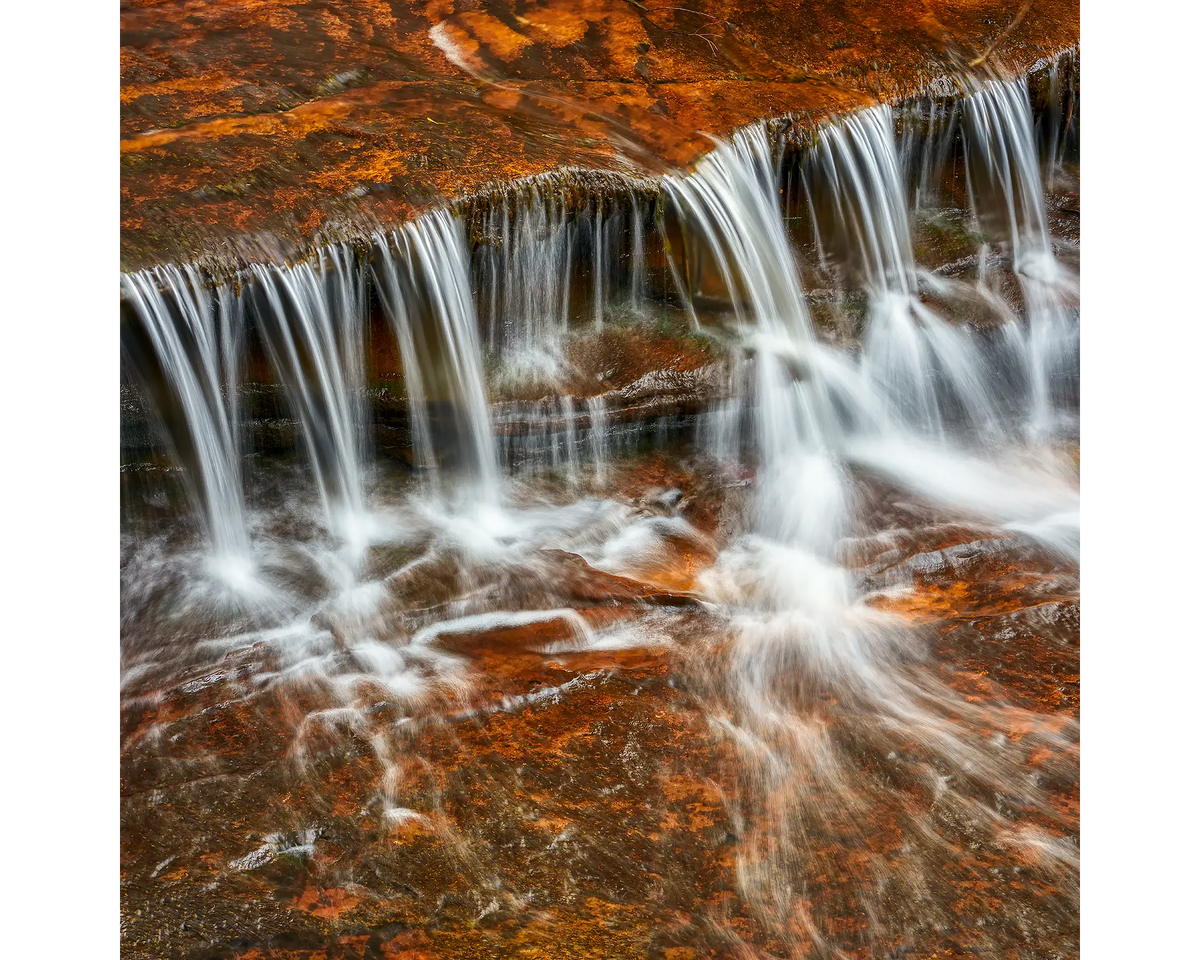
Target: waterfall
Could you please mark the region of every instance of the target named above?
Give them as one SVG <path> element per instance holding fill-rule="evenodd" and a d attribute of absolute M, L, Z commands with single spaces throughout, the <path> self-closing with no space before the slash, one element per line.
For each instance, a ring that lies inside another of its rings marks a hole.
<path fill-rule="evenodd" d="M 364 348 L 364 273 L 349 245 L 323 247 L 313 259 L 290 266 L 252 266 L 264 304 L 258 315 L 269 352 L 301 427 L 330 532 L 351 544 L 360 543 L 365 515 L 362 457 L 366 434 Z"/>
<path fill-rule="evenodd" d="M 601 196 L 596 202 L 592 239 L 593 255 L 593 326 L 598 330 L 602 327 L 606 304 L 607 275 L 606 271 L 608 259 L 606 255 L 603 205 L 605 200 Z"/>
<path fill-rule="evenodd" d="M 466 471 L 487 498 L 499 497 L 498 460 L 490 417 L 477 318 L 470 283 L 466 241 L 461 223 L 446 210 L 433 210 L 388 236 L 377 236 L 380 264 L 376 269 L 385 308 L 397 333 L 406 378 L 414 435 L 423 446 L 430 436 L 427 415 L 424 411 L 428 381 L 422 366 L 433 372 L 435 355 L 439 358 L 435 371 L 445 380 L 444 387 L 453 403 L 458 438 Z M 421 349 L 411 334 L 419 306 L 432 319 L 436 345 L 425 342 Z M 391 258 L 402 256 L 407 284 L 401 284 L 398 265 Z M 423 461 L 432 460 L 432 446 L 420 453 Z M 413 308 L 406 306 L 406 296 L 412 297 Z"/>
<path fill-rule="evenodd" d="M 996 762 L 974 732 L 958 723 L 963 701 L 937 679 L 912 683 L 903 665 L 921 650 L 909 625 L 864 603 L 837 550 L 840 539 L 867 517 L 849 466 L 885 476 L 923 497 L 1069 546 L 1077 493 L 1048 472 L 1023 471 L 989 459 L 998 448 L 994 386 L 985 375 L 983 344 L 967 331 L 952 327 L 923 303 L 890 109 L 880 106 L 856 113 L 823 130 L 813 156 L 810 197 L 834 208 L 825 253 L 839 260 L 867 293 L 868 305 L 862 354 L 826 348 L 815 338 L 782 219 L 769 141 L 762 129 L 746 132 L 713 150 L 687 178 L 667 178 L 664 186 L 683 225 L 686 245 L 700 247 L 727 290 L 736 333 L 749 358 L 735 365 L 731 401 L 718 416 L 712 435 L 724 451 L 742 446 L 735 435 L 742 420 L 753 423 L 757 465 L 754 531 L 728 544 L 701 586 L 730 613 L 730 662 L 713 668 L 713 690 L 730 691 L 727 710 L 715 719 L 746 751 L 749 809 L 771 803 L 771 825 L 753 833 L 738 856 L 739 889 L 775 923 L 793 915 L 790 896 L 805 883 L 806 841 L 803 825 L 823 816 L 851 823 L 859 800 L 854 790 L 839 788 L 857 776 L 857 757 L 840 746 L 812 705 L 826 686 L 861 716 L 871 716 L 927 747 L 940 764 L 982 772 L 1033 808 L 1041 799 L 1015 766 Z M 965 811 L 974 810 L 971 793 L 952 785 L 939 793 L 939 803 Z M 904 873 L 919 890 L 928 882 L 920 859 L 905 857 Z M 959 439 L 978 442 L 980 455 L 964 452 Z M 861 889 L 864 901 L 874 896 L 869 879 Z M 821 787 L 809 791 L 816 770 Z"/>
<path fill-rule="evenodd" d="M 892 113 L 885 105 L 858 111 L 822 131 L 815 158 L 828 190 L 847 255 L 862 276 L 870 301 L 862 359 L 863 368 L 892 402 L 893 411 L 910 427 L 931 436 L 944 436 L 954 410 L 962 410 L 977 436 L 989 437 L 998 430 L 998 412 L 969 328 L 954 328 L 920 302 L 916 267 Z"/>
<path fill-rule="evenodd" d="M 779 539 L 825 553 L 832 549 L 847 520 L 848 494 L 846 476 L 834 456 L 843 435 L 843 420 L 834 400 L 837 361 L 814 337 L 780 211 L 770 144 L 762 127 L 743 132 L 705 157 L 690 177 L 666 177 L 664 186 L 678 212 L 712 260 L 728 293 L 741 337 L 754 356 L 756 446 L 760 462 L 759 527 Z M 842 397 L 851 408 L 858 406 L 854 397 Z"/>
<path fill-rule="evenodd" d="M 438 468 L 430 422 L 427 396 L 421 358 L 417 344 L 418 328 L 406 305 L 409 290 L 415 287 L 415 277 L 411 270 L 411 263 L 404 263 L 408 276 L 401 278 L 401 262 L 391 253 L 392 241 L 381 232 L 373 237 L 378 254 L 372 261 L 372 271 L 385 313 L 389 320 L 399 351 L 403 369 L 412 440 L 414 465 L 436 481 Z"/>
<path fill-rule="evenodd" d="M 1027 318 L 1022 355 L 1028 381 L 1028 434 L 1035 440 L 1054 435 L 1060 420 L 1055 386 L 1069 376 L 1067 361 L 1073 351 L 1077 333 L 1069 306 L 1077 285 L 1056 259 L 1049 230 L 1031 109 L 1026 83 L 1022 80 L 1004 81 L 989 80 L 962 104 L 968 121 L 966 146 L 972 187 L 972 203 L 985 228 L 997 220 L 1011 251 L 1011 258 L 1025 302 Z"/>
<path fill-rule="evenodd" d="M 492 344 L 501 354 L 506 375 L 517 380 L 533 377 L 554 380 L 563 366 L 562 347 L 569 328 L 571 279 L 576 231 L 561 196 L 550 191 L 546 196 L 534 183 L 527 202 L 519 205 L 513 214 L 511 232 L 505 235 L 499 254 L 502 297 L 500 320 Z"/>
<path fill-rule="evenodd" d="M 157 363 L 170 398 L 163 405 L 178 406 L 181 429 L 171 429 L 174 418 L 159 408 L 177 457 L 185 463 L 185 483 L 190 497 L 205 521 L 212 554 L 220 567 L 244 567 L 251 553 L 243 511 L 237 393 L 242 325 L 242 303 L 229 284 L 218 284 L 214 290 L 197 268 L 167 266 L 122 276 L 121 285 L 148 338 L 154 358 L 139 357 L 144 379 L 152 376 L 146 368 Z"/>
<path fill-rule="evenodd" d="M 641 207 L 635 193 L 630 189 L 631 252 L 630 287 L 630 302 L 635 313 L 640 315 L 645 312 L 647 289 L 646 262 L 643 215 Z"/>
<path fill-rule="evenodd" d="M 144 511 L 122 534 L 123 752 L 132 825 L 156 825 L 176 806 L 162 843 L 137 843 L 128 871 L 143 899 L 223 883 L 213 909 L 282 882 L 295 905 L 329 894 L 295 944 L 393 938 L 395 913 L 373 909 L 412 879 L 406 849 L 438 867 L 423 902 L 446 929 L 416 938 L 433 951 L 484 925 L 525 940 L 583 932 L 572 904 L 595 893 L 606 917 L 629 904 L 631 923 L 698 884 L 702 896 L 657 938 L 689 952 L 789 956 L 1012 954 L 1047 931 L 1064 934 L 1046 952 L 1071 953 L 1076 873 L 1078 445 L 1064 441 L 1078 332 L 1071 249 L 1050 234 L 1066 225 L 1070 176 L 1039 165 L 1028 94 L 1021 83 L 985 82 L 965 102 L 925 101 L 900 120 L 887 105 L 854 110 L 808 135 L 773 121 L 742 130 L 683 172 L 656 181 L 563 171 L 448 206 L 287 264 L 241 266 L 235 284 L 193 265 L 123 275 L 123 347 L 144 383 L 224 581 L 259 585 L 262 603 L 197 574 L 190 510 L 180 523 L 134 396 L 123 449 L 122 504 Z M 131 935 L 151 940 L 162 917 L 138 912 Z M 965 161 L 971 210 L 946 186 Z M 278 379 L 292 417 L 278 418 L 275 383 Z M 658 288 L 671 275 L 680 310 Z"/>
<path fill-rule="evenodd" d="M 606 406 L 602 397 L 596 396 L 587 399 L 586 406 L 589 422 L 589 442 L 592 464 L 593 480 L 599 486 L 607 481 L 608 467 L 608 441 L 609 423 Z"/>
<path fill-rule="evenodd" d="M 846 467 L 876 440 L 981 448 L 1010 433 L 1005 420 L 1014 385 L 1025 394 L 1020 415 L 1026 437 L 1047 438 L 1061 425 L 1057 387 L 1070 375 L 1077 334 L 1070 303 L 1073 280 L 1057 261 L 1049 231 L 1028 97 L 1023 83 L 988 81 L 960 105 L 930 101 L 898 146 L 892 111 L 886 105 L 860 110 L 823 127 L 803 167 L 787 171 L 804 192 L 821 258 L 868 295 L 861 351 L 834 349 L 815 337 L 780 206 L 780 174 L 765 127 L 748 128 L 701 160 L 693 173 L 660 181 L 683 246 L 666 257 L 686 307 L 694 290 L 704 297 L 703 324 L 726 325 L 708 296 L 715 280 L 725 290 L 734 349 L 726 398 L 704 421 L 709 452 L 726 461 L 749 455 L 758 464 L 759 529 L 827 556 L 853 517 Z M 463 468 L 491 498 L 498 495 L 500 458 L 494 441 L 476 299 L 488 310 L 488 336 L 505 370 L 561 382 L 578 233 L 565 195 L 534 183 L 519 204 L 502 195 L 480 220 L 490 240 L 481 247 L 472 290 L 465 230 L 449 211 L 432 212 L 390 234 L 376 233 L 370 272 L 396 340 L 407 388 L 414 465 L 437 479 L 443 420 L 431 412 L 447 400 Z M 250 288 L 263 338 L 302 430 L 330 530 L 349 540 L 364 507 L 366 274 L 350 246 L 332 245 L 293 266 L 252 266 Z M 240 302 L 229 286 L 201 296 L 209 282 L 192 268 L 171 268 L 122 280 L 184 413 L 190 488 L 218 552 L 246 552 L 237 443 L 237 336 L 207 329 L 239 325 Z M 987 286 L 987 256 L 981 256 L 981 293 L 1006 323 L 984 335 L 948 322 L 926 302 L 941 281 L 917 267 L 909 221 L 909 191 L 915 183 L 915 204 L 932 194 L 955 130 L 962 127 L 978 220 L 1007 241 L 1024 300 L 1024 317 L 1015 316 Z M 628 287 L 634 308 L 643 304 L 646 272 L 642 206 L 628 183 L 629 223 L 600 196 L 590 202 L 592 322 L 602 324 L 616 241 L 628 242 Z M 574 400 L 522 407 L 526 423 L 505 422 L 506 453 L 577 469 Z M 588 402 L 593 453 L 598 449 L 595 423 L 608 415 Z M 995 360 L 1015 356 L 1016 375 Z M 632 422 L 621 436 L 636 437 L 641 427 Z"/>
<path fill-rule="evenodd" d="M 885 106 L 858 111 L 823 130 L 808 171 L 813 197 L 832 206 L 831 251 L 866 289 L 869 304 L 861 356 L 823 346 L 814 337 L 779 208 L 770 145 L 763 129 L 746 131 L 705 158 L 690 177 L 667 177 L 663 185 L 683 225 L 687 245 L 702 250 L 728 292 L 735 330 L 749 359 L 735 363 L 729 399 L 711 420 L 708 432 L 713 454 L 728 455 L 747 446 L 743 425 L 750 422 L 759 472 L 756 492 L 759 529 L 775 540 L 827 558 L 855 516 L 847 463 L 866 465 L 933 499 L 1017 524 L 1050 509 L 1072 514 L 1076 495 L 1056 485 L 1048 495 L 1029 476 L 1005 489 L 994 466 L 963 451 L 968 446 L 986 447 L 1002 436 L 998 399 L 1005 386 L 987 371 L 985 344 L 968 329 L 953 327 L 922 303 L 891 113 Z M 1061 345 L 1051 343 L 1047 354 L 1061 358 Z M 1021 348 L 1037 358 L 1036 332 L 1033 346 Z M 1038 289 L 1027 278 L 1022 287 L 1033 293 Z"/>
<path fill-rule="evenodd" d="M 566 475 L 570 485 L 578 483 L 578 453 L 576 448 L 578 440 L 575 418 L 575 409 L 573 397 L 566 395 L 560 399 L 561 413 L 564 424 L 563 439 L 565 454 Z"/>

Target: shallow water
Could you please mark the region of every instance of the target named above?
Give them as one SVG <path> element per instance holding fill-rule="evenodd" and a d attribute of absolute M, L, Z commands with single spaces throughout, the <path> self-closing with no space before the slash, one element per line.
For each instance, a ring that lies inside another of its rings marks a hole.
<path fill-rule="evenodd" d="M 302 950 L 364 934 L 390 949 L 461 951 L 467 934 L 484 936 L 489 955 L 555 955 L 556 943 L 609 942 L 610 955 L 832 956 L 940 952 L 1006 955 L 1036 941 L 1047 954 L 1077 954 L 1078 866 L 1078 313 L 1071 252 L 1052 238 L 1036 151 L 1014 152 L 1006 189 L 974 193 L 973 274 L 923 259 L 925 232 L 936 232 L 938 125 L 913 164 L 885 106 L 831 126 L 801 172 L 814 210 L 831 197 L 837 216 L 804 232 L 786 220 L 775 148 L 763 128 L 749 129 L 664 186 L 663 244 L 674 300 L 647 301 L 645 263 L 581 299 L 547 279 L 577 254 L 562 211 L 539 196 L 511 222 L 516 242 L 472 265 L 465 227 L 444 210 L 374 241 L 368 264 L 343 251 L 334 270 L 260 268 L 271 357 L 308 457 L 262 455 L 235 465 L 231 444 L 196 447 L 246 488 L 233 506 L 192 491 L 189 510 L 173 509 L 172 483 L 130 472 L 122 553 L 123 876 L 134 934 L 186 919 L 196 950 L 283 937 Z M 409 462 L 370 455 L 365 357 L 344 336 L 365 326 L 368 269 L 405 371 Z M 608 388 L 604 345 L 682 316 L 692 339 L 713 346 L 705 367 L 649 369 Z M 1032 118 L 1010 86 L 994 84 L 959 109 L 1000 142 L 1032 145 Z M 620 255 L 616 214 L 595 208 L 587 279 L 594 287 Z M 197 403 L 206 431 L 178 431 L 179 444 L 220 428 L 219 408 Z M 237 520 L 244 540 L 235 564 L 215 534 Z M 648 257 L 640 211 L 628 223 L 630 249 Z M 857 335 L 832 337 L 825 322 L 854 312 Z M 571 359 L 599 356 L 598 375 Z M 503 292 L 482 308 L 499 273 Z"/>

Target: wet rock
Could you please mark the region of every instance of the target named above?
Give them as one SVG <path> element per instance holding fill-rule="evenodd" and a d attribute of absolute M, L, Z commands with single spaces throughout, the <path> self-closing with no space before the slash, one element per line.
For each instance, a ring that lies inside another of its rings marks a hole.
<path fill-rule="evenodd" d="M 553 643 L 580 639 L 581 629 L 587 628 L 573 612 L 563 612 L 530 622 L 513 625 L 498 625 L 489 629 L 456 629 L 450 624 L 444 631 L 434 633 L 424 642 L 448 652 L 471 657 L 478 657 L 484 654 L 503 656 L 507 654 L 536 652 Z"/>
<path fill-rule="evenodd" d="M 314 614 L 310 619 L 310 624 L 320 630 L 325 630 L 330 633 L 337 648 L 342 651 L 349 651 L 349 645 L 346 635 L 329 611 L 323 610 Z"/>
<path fill-rule="evenodd" d="M 682 490 L 675 489 L 649 491 L 641 502 L 647 507 L 658 510 L 666 514 L 674 514 L 682 507 L 683 495 Z"/>
<path fill-rule="evenodd" d="M 122 11 L 122 263 L 128 269 L 215 252 L 254 255 L 264 233 L 275 235 L 280 260 L 318 235 L 364 234 L 355 224 L 396 224 L 439 198 L 564 167 L 620 170 L 631 161 L 650 171 L 690 165 L 720 137 L 759 117 L 805 114 L 814 120 L 879 99 L 898 98 L 928 83 L 930 68 L 952 75 L 964 51 L 987 51 L 997 39 L 995 23 L 1012 14 L 999 0 L 939 10 L 935 19 L 919 3 L 892 2 L 884 19 L 847 17 L 839 5 L 735 4 L 644 9 L 610 0 L 595 6 L 567 0 L 529 10 L 498 0 L 470 9 L 399 7 L 382 18 L 367 0 L 355 0 L 336 9 L 274 5 L 266 20 L 238 2 L 198 14 L 163 5 L 132 5 Z M 1023 67 L 1078 40 L 1078 5 L 1054 0 L 1037 4 L 1001 37 L 990 59 Z M 363 184 L 388 184 L 390 191 L 361 194 Z"/>
<path fill-rule="evenodd" d="M 479 564 L 429 548 L 387 594 L 402 627 L 390 647 L 435 674 L 439 656 L 462 670 L 405 698 L 372 675 L 364 652 L 325 656 L 323 671 L 283 681 L 289 653 L 262 642 L 203 660 L 155 664 L 122 699 L 122 951 L 130 958 L 533 957 L 633 958 L 834 955 L 1019 956 L 1034 941 L 1045 954 L 1078 956 L 1078 571 L 1017 537 L 880 500 L 874 526 L 847 547 L 847 557 L 884 592 L 878 605 L 918 624 L 871 675 L 913 710 L 810 668 L 810 685 L 791 684 L 759 656 L 781 650 L 812 668 L 802 622 L 688 606 L 663 609 L 655 598 L 687 595 L 661 586 L 710 563 L 720 541 L 685 517 L 722 514 L 741 492 L 661 454 L 639 460 L 613 478 L 611 494 L 637 506 L 637 536 L 602 567 L 566 550 L 543 550 L 509 562 Z M 665 634 L 669 643 L 600 649 L 579 639 L 612 625 Z M 469 605 L 564 611 L 529 622 L 463 622 Z M 779 638 L 742 632 L 743 621 L 779 628 Z"/>
<path fill-rule="evenodd" d="M 541 552 L 553 558 L 561 579 L 559 583 L 564 593 L 573 599 L 590 602 L 616 601 L 621 602 L 639 600 L 671 606 L 684 606 L 696 604 L 696 599 L 686 593 L 666 591 L 655 585 L 597 569 L 589 564 L 583 557 L 560 550 L 544 550 Z"/>

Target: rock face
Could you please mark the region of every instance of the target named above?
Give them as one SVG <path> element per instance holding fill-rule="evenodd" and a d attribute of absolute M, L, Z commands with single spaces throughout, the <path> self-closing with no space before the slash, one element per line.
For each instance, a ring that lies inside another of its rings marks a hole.
<path fill-rule="evenodd" d="M 468 195 L 488 185 L 571 166 L 648 173 L 686 166 L 712 145 L 708 135 L 723 136 L 756 119 L 799 112 L 814 120 L 861 104 L 903 96 L 963 67 L 1025 67 L 1078 41 L 1078 6 L 1068 0 L 1035 0 L 1023 6 L 1001 0 L 949 0 L 945 2 L 811 3 L 698 0 L 684 5 L 623 0 L 436 0 L 428 3 L 349 0 L 333 4 L 279 0 L 222 0 L 204 5 L 131 0 L 123 5 L 121 66 L 122 268 L 234 251 L 279 257 L 319 236 L 360 235 L 370 223 L 394 224 L 445 198 Z"/>

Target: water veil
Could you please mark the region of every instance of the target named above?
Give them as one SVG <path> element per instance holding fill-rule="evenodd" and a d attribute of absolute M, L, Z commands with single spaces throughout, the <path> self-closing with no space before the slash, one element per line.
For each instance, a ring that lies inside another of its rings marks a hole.
<path fill-rule="evenodd" d="M 1031 108 L 1024 84 L 1020 81 L 988 80 L 963 102 L 967 123 L 967 150 L 971 169 L 972 199 L 982 226 L 1005 241 L 1024 297 L 1026 316 L 1018 349 L 1027 384 L 1027 432 L 1032 440 L 1049 440 L 1072 426 L 1064 398 L 1072 389 L 1073 350 L 1078 336 L 1072 308 L 1077 306 L 1078 280 L 1057 259 L 1049 229 Z"/>
<path fill-rule="evenodd" d="M 868 302 L 858 356 L 833 353 L 814 336 L 778 203 L 770 142 L 761 129 L 719 146 L 691 175 L 665 184 L 681 216 L 710 256 L 731 301 L 736 335 L 748 355 L 732 387 L 743 391 L 720 412 L 716 434 L 724 450 L 747 447 L 726 437 L 749 423 L 756 474 L 753 532 L 730 543 L 701 581 L 704 594 L 720 604 L 733 630 L 725 666 L 699 668 L 712 724 L 738 745 L 747 764 L 735 795 L 728 797 L 747 833 L 738 853 L 738 877 L 748 897 L 779 924 L 810 911 L 804 890 L 810 873 L 825 870 L 821 849 L 850 828 L 867 848 L 875 848 L 869 834 L 880 818 L 898 815 L 894 793 L 860 786 L 862 751 L 877 757 L 888 773 L 947 809 L 981 842 L 999 843 L 1009 827 L 986 797 L 996 791 L 1053 817 L 1048 801 L 1022 769 L 1027 753 L 980 741 L 979 731 L 996 722 L 920 666 L 927 655 L 920 631 L 879 604 L 840 558 L 850 556 L 874 473 L 882 473 L 926 499 L 974 512 L 976 523 L 1052 519 L 1075 501 L 1068 486 L 1036 477 L 1012 485 L 999 461 L 1007 432 L 982 344 L 970 329 L 952 327 L 922 303 L 891 112 L 876 106 L 821 130 L 809 182 L 830 203 L 846 274 L 865 289 Z M 857 896 L 869 915 L 884 915 L 891 897 L 928 897 L 938 853 L 922 847 L 890 860 L 866 858 L 856 869 Z M 958 843 L 912 808 L 903 813 L 932 846 Z M 1058 725 L 1024 713 L 1035 735 L 1063 750 L 1068 744 Z M 970 770 L 965 780 L 950 786 L 940 770 Z M 842 730 L 851 717 L 856 728 L 851 742 Z"/>
<path fill-rule="evenodd" d="M 123 337 L 124 345 L 143 381 L 156 396 L 161 425 L 178 460 L 186 465 L 185 482 L 192 505 L 203 518 L 208 540 L 209 566 L 215 577 L 238 593 L 253 581 L 251 550 L 245 522 L 237 391 L 243 318 L 241 302 L 230 284 L 221 284 L 213 291 L 207 278 L 195 268 L 166 267 L 122 276 L 122 290 L 140 321 L 139 331 Z"/>

